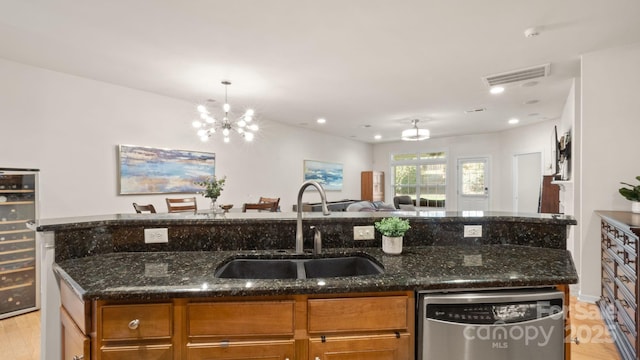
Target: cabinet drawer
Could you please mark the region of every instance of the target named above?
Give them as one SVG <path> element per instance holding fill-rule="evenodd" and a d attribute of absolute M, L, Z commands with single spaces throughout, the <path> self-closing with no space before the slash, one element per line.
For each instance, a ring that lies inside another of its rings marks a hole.
<path fill-rule="evenodd" d="M 106 305 L 101 308 L 101 327 L 103 340 L 123 340 L 156 339 L 169 338 L 172 334 L 172 304 L 145 304 L 143 305 Z"/>
<path fill-rule="evenodd" d="M 192 303 L 188 305 L 187 315 L 188 321 L 188 335 L 192 337 L 205 336 L 238 336 L 242 337 L 271 335 L 276 336 L 293 336 L 294 330 L 294 301 L 287 300 L 285 301 L 226 302 L 206 303 Z"/>
<path fill-rule="evenodd" d="M 386 297 L 339 298 L 325 299 L 308 299 L 308 332 L 313 333 L 322 333 L 356 331 L 369 331 L 402 330 L 407 329 L 407 312 L 408 300 L 406 296 L 392 296 Z"/>
<path fill-rule="evenodd" d="M 624 314 L 625 322 L 635 335 L 637 335 L 636 320 L 636 313 L 637 309 L 635 304 L 630 304 L 627 300 L 622 298 L 619 296 L 615 301 L 615 303 L 617 314 L 626 313 Z"/>
<path fill-rule="evenodd" d="M 633 349 L 634 352 L 637 352 L 636 338 L 637 334 L 636 330 L 633 326 L 629 321 L 627 317 L 625 312 L 618 309 L 615 320 L 616 325 L 620 328 L 620 333 L 624 336 L 623 340 L 626 340 Z"/>
<path fill-rule="evenodd" d="M 324 341 L 318 337 L 309 339 L 309 359 L 353 359 L 382 360 L 403 360 L 413 358 L 410 348 L 410 335 L 407 333 L 402 333 L 398 336 L 395 334 L 386 334 L 366 336 L 346 336 L 342 337 L 338 336 L 327 337 Z"/>
<path fill-rule="evenodd" d="M 272 341 L 230 342 L 221 342 L 217 344 L 208 344 L 188 345 L 187 350 L 187 360 L 194 360 L 217 359 L 248 359 L 275 360 L 294 359 L 295 355 L 295 343 L 293 339 L 292 340 Z"/>
<path fill-rule="evenodd" d="M 637 301 L 635 293 L 636 279 L 635 277 L 630 275 L 623 270 L 623 267 L 617 267 L 615 276 L 616 280 L 616 285 L 618 286 L 619 290 L 624 292 L 627 299 L 632 302 L 637 304 Z"/>
<path fill-rule="evenodd" d="M 136 346 L 110 347 L 103 348 L 101 351 L 101 360 L 120 360 L 125 359 L 148 360 L 173 360 L 173 350 L 171 345 L 146 345 L 144 346 Z"/>

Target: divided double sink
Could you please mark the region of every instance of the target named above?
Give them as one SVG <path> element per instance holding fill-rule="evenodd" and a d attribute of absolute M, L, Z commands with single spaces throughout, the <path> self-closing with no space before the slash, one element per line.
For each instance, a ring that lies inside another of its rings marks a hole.
<path fill-rule="evenodd" d="M 316 278 L 347 277 L 382 274 L 384 269 L 374 261 L 363 256 L 353 256 L 322 258 L 288 258 L 268 259 L 240 258 L 234 259 L 225 264 L 216 271 L 215 276 L 219 278 L 240 279 L 295 279 Z"/>

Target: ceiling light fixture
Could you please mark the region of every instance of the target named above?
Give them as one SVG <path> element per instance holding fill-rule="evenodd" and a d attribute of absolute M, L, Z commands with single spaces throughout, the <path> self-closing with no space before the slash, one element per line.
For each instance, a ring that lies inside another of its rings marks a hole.
<path fill-rule="evenodd" d="M 419 129 L 417 125 L 419 121 L 418 119 L 412 120 L 413 128 L 407 129 L 402 131 L 402 140 L 407 141 L 419 141 L 427 139 L 430 137 L 430 133 L 428 129 Z"/>
<path fill-rule="evenodd" d="M 490 88 L 490 93 L 493 94 L 500 94 L 504 92 L 505 90 L 505 88 L 501 86 L 495 86 Z"/>
<path fill-rule="evenodd" d="M 375 134 L 377 135 L 374 135 L 374 139 L 376 140 L 380 140 L 382 137 L 383 136 L 379 134 Z"/>
<path fill-rule="evenodd" d="M 247 141 L 252 141 L 259 128 L 257 124 L 253 123 L 254 110 L 249 109 L 237 120 L 233 122 L 230 118 L 230 106 L 227 99 L 227 86 L 232 84 L 230 81 L 225 80 L 221 82 L 225 87 L 225 102 L 223 106 L 224 115 L 222 120 L 218 120 L 212 116 L 210 111 L 203 105 L 198 105 L 197 108 L 201 120 L 194 120 L 192 124 L 194 128 L 198 129 L 197 134 L 204 143 L 215 133 L 220 130 L 224 136 L 223 140 L 226 144 L 230 142 L 230 133 L 233 131 L 237 133 Z"/>
<path fill-rule="evenodd" d="M 326 123 L 326 119 L 324 118 L 318 118 L 317 121 L 318 124 L 324 124 Z"/>
<path fill-rule="evenodd" d="M 508 123 L 512 125 L 518 124 L 519 123 L 519 119 L 515 118 L 512 118 L 508 120 Z"/>

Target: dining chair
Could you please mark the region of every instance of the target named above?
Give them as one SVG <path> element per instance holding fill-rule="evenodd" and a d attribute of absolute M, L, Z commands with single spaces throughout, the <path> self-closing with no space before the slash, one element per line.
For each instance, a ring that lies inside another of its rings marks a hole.
<path fill-rule="evenodd" d="M 148 212 L 151 213 L 156 213 L 156 211 L 154 205 L 150 204 L 145 205 L 141 205 L 136 203 L 133 203 L 133 206 L 137 214 L 138 213 Z"/>
<path fill-rule="evenodd" d="M 188 198 L 166 198 L 167 207 L 169 213 L 184 212 L 197 212 L 197 203 L 195 197 L 190 197 Z"/>
<path fill-rule="evenodd" d="M 260 197 L 259 201 L 257 202 L 260 204 L 268 203 L 272 203 L 273 205 L 273 209 L 270 211 L 274 212 L 278 211 L 280 198 L 276 198 Z"/>
<path fill-rule="evenodd" d="M 277 206 L 276 208 L 277 203 L 269 202 L 266 202 L 262 203 L 244 203 L 243 205 L 242 212 L 246 212 L 248 210 L 254 210 L 263 211 L 276 212 L 277 208 Z"/>

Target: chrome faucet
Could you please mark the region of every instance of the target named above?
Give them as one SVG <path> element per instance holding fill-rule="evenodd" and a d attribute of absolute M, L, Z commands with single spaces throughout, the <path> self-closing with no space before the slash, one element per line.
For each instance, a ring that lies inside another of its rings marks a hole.
<path fill-rule="evenodd" d="M 298 193 L 297 202 L 297 216 L 296 239 L 296 254 L 303 254 L 304 252 L 303 238 L 302 223 L 302 196 L 304 191 L 307 187 L 312 186 L 316 188 L 320 194 L 321 198 L 322 210 L 324 216 L 331 215 L 327 207 L 326 195 L 325 191 L 321 185 L 317 182 L 312 180 L 308 180 L 303 183 L 300 188 Z"/>

